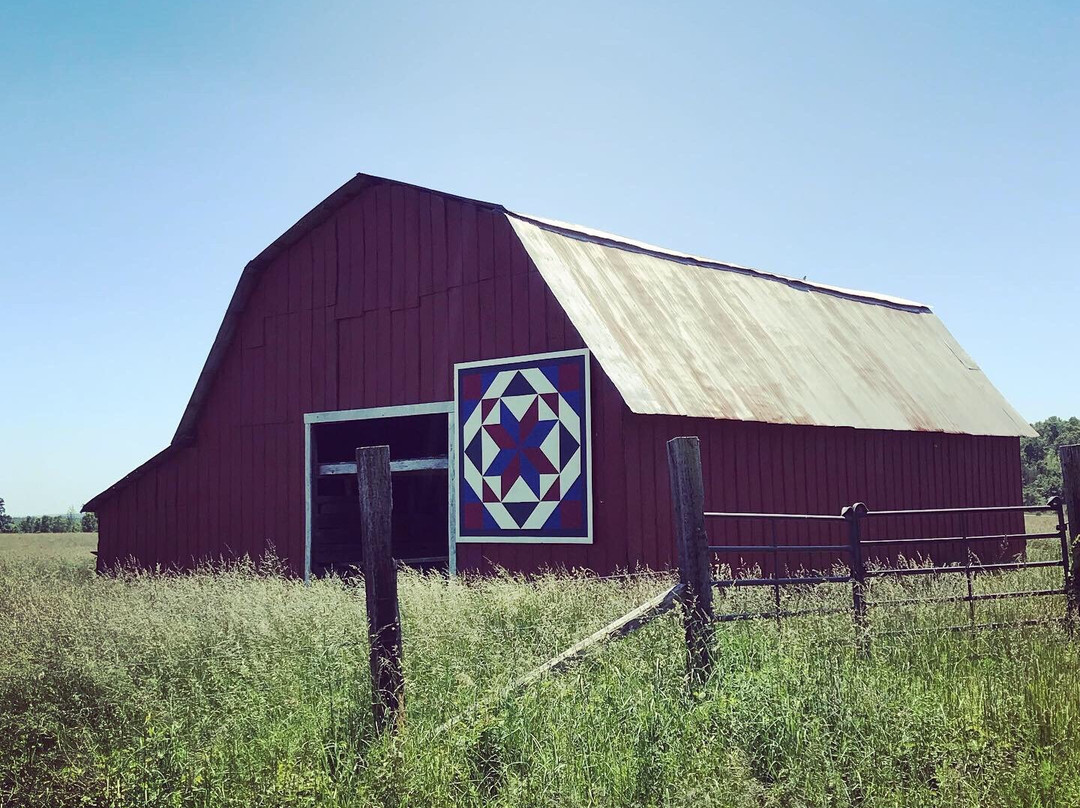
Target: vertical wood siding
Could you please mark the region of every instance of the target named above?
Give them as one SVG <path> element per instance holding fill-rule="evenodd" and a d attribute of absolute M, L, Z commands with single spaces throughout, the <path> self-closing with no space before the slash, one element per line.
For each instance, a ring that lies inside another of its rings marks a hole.
<path fill-rule="evenodd" d="M 194 445 L 176 451 L 116 492 L 100 506 L 99 567 L 133 558 L 143 565 L 188 568 L 202 560 L 278 552 L 296 573 L 302 572 L 304 532 L 303 413 L 447 400 L 452 397 L 452 367 L 455 362 L 586 347 L 501 214 L 481 205 L 398 185 L 380 184 L 365 190 L 264 268 L 203 407 Z M 836 512 L 857 497 L 874 509 L 1020 503 L 1019 439 L 734 423 L 630 413 L 596 361 L 592 366 L 595 536 L 593 545 L 462 544 L 458 548 L 459 569 L 487 571 L 498 565 L 528 573 L 548 566 L 588 568 L 599 572 L 671 565 L 674 559 L 665 442 L 680 434 L 701 436 L 708 507 L 723 510 Z M 777 539 L 791 543 L 822 543 L 823 535 L 804 526 L 784 526 Z M 878 524 L 873 530 L 906 530 L 917 536 L 953 525 L 923 519 L 914 524 Z M 738 525 L 723 536 L 757 542 L 770 539 L 762 525 Z M 1022 519 L 974 519 L 970 528 L 1017 532 Z M 821 553 L 806 553 L 788 561 L 817 567 L 832 560 Z"/>

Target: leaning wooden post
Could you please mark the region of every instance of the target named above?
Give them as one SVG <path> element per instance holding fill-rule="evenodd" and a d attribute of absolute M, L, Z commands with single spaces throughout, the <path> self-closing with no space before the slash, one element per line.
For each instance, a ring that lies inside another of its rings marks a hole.
<path fill-rule="evenodd" d="M 380 731 L 396 729 L 403 713 L 404 701 L 402 661 L 401 657 L 402 637 L 399 616 L 396 567 L 392 556 L 391 537 L 392 497 L 389 446 L 357 448 L 356 460 L 361 518 L 361 542 L 369 635 L 373 709 L 376 728 Z"/>
<path fill-rule="evenodd" d="M 688 672 L 691 683 L 702 682 L 711 672 L 711 644 L 713 619 L 711 569 L 704 515 L 704 495 L 700 453 L 700 443 L 698 437 L 677 437 L 667 443 L 668 459 L 680 580 L 683 588 L 684 617 L 688 658 Z"/>
<path fill-rule="evenodd" d="M 1080 444 L 1061 445 L 1058 449 L 1063 481 L 1062 493 L 1067 517 L 1067 539 L 1072 551 L 1071 572 L 1067 588 L 1070 613 L 1075 617 L 1080 606 L 1080 544 Z"/>

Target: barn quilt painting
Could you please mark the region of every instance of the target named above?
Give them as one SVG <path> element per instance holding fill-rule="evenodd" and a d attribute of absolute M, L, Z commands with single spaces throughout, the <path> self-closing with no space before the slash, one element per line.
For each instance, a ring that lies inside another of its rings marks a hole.
<path fill-rule="evenodd" d="M 589 353 L 581 350 L 458 364 L 455 368 L 455 400 L 458 438 L 457 476 L 458 542 L 587 543 L 592 542 Z"/>

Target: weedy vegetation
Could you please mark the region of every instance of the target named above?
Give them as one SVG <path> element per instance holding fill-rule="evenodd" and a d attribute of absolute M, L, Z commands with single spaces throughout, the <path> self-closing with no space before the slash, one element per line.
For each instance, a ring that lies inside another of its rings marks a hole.
<path fill-rule="evenodd" d="M 502 699 L 488 699 L 518 676 L 672 583 L 661 577 L 606 582 L 575 574 L 455 580 L 411 573 L 401 575 L 407 690 L 405 723 L 397 735 L 376 737 L 371 718 L 363 589 L 337 578 L 305 585 L 282 576 L 275 562 L 245 563 L 181 575 L 128 572 L 98 577 L 84 561 L 0 551 L 0 806 L 441 806 L 647 805 L 744 806 L 1068 806 L 1080 804 L 1080 656 L 1076 642 L 1060 624 L 971 633 L 940 631 L 933 627 L 967 620 L 966 604 L 871 611 L 869 657 L 858 652 L 849 615 L 718 625 L 715 643 L 716 673 L 700 690 L 687 691 L 680 616 L 670 614 L 561 673 Z M 1061 597 L 980 603 L 979 621 L 1056 617 L 1065 613 Z M 966 592 L 964 575 L 881 584 L 875 597 Z M 978 591 L 1060 586 L 1058 569 L 977 578 Z M 826 585 L 785 593 L 785 606 L 842 605 L 851 601 L 849 588 Z M 717 609 L 771 608 L 771 591 L 718 593 Z"/>

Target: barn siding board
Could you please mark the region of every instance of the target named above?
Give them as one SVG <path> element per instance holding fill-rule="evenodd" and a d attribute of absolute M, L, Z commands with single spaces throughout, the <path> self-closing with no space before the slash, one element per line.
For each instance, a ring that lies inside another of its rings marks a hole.
<path fill-rule="evenodd" d="M 375 189 L 375 226 L 374 230 L 377 274 L 377 305 L 380 311 L 390 312 L 395 304 L 393 293 L 392 216 L 391 189 L 386 186 L 380 186 Z M 371 237 L 371 231 L 367 231 L 367 236 Z"/>
<path fill-rule="evenodd" d="M 452 382 L 451 373 L 444 370 L 451 367 L 451 349 L 450 345 L 448 296 L 444 290 L 432 296 L 434 316 L 435 360 L 434 373 L 435 400 L 449 400 L 452 395 Z"/>
<path fill-rule="evenodd" d="M 135 555 L 138 551 L 137 538 L 135 530 L 135 522 L 137 485 L 132 484 L 126 492 L 126 498 L 121 515 L 122 522 L 126 535 L 126 539 L 118 555 L 121 562 L 127 564 L 139 556 Z M 156 556 L 148 556 L 148 563 L 156 562 Z"/>
<path fill-rule="evenodd" d="M 286 356 L 286 375 L 284 380 L 279 379 L 279 383 L 283 383 L 287 392 L 285 417 L 280 421 L 292 421 L 302 416 L 301 403 L 301 393 L 303 389 L 304 375 L 304 368 L 309 366 L 306 361 L 302 363 L 300 354 L 301 344 L 300 328 L 301 320 L 300 315 L 294 312 L 289 315 L 284 325 L 285 341 L 284 352 Z M 304 395 L 304 405 L 309 404 L 311 397 Z"/>
<path fill-rule="evenodd" d="M 405 331 L 408 336 L 406 342 L 405 369 L 406 374 L 404 403 L 409 404 L 415 404 L 421 402 L 420 391 L 420 362 L 419 358 L 420 346 L 418 338 L 419 332 L 419 306 L 407 309 L 406 314 Z"/>
<path fill-rule="evenodd" d="M 434 325 L 434 307 L 431 295 L 425 295 L 420 299 L 418 332 L 419 346 L 419 396 L 422 401 L 435 401 L 435 383 L 434 374 L 435 362 Z"/>
<path fill-rule="evenodd" d="M 388 354 L 390 358 L 390 366 L 386 369 L 389 375 L 390 384 L 389 388 L 390 396 L 386 404 L 406 403 L 406 342 L 412 335 L 407 335 L 405 310 L 395 309 L 390 314 L 390 342 Z"/>
<path fill-rule="evenodd" d="M 379 286 L 379 276 L 378 271 L 376 201 L 374 194 L 369 194 L 349 204 L 339 221 L 338 278 L 338 308 L 341 315 L 359 315 L 378 308 Z"/>
<path fill-rule="evenodd" d="M 176 497 L 173 517 L 175 533 L 174 545 L 178 556 L 185 564 L 189 563 L 186 552 L 186 544 L 189 527 L 189 509 L 190 495 L 189 490 L 190 476 L 186 474 L 187 466 L 185 459 L 188 450 L 181 450 L 166 464 L 174 469 L 176 473 Z M 126 507 L 127 493 L 129 489 L 125 489 L 117 498 L 121 508 Z M 99 524 L 99 536 L 102 528 Z M 126 538 L 122 537 L 121 542 Z"/>
<path fill-rule="evenodd" d="M 267 425 L 264 431 L 264 446 L 266 467 L 264 491 L 264 502 L 265 526 L 263 531 L 247 549 L 247 553 L 253 557 L 261 555 L 267 545 L 277 544 L 280 526 L 284 520 L 283 479 L 285 475 L 286 449 L 279 440 L 279 425 Z"/>
<path fill-rule="evenodd" d="M 446 214 L 446 203 L 443 197 L 438 195 L 431 195 L 430 200 L 430 211 L 432 232 L 431 239 L 432 269 L 433 276 L 432 289 L 433 293 L 442 293 L 447 289 L 449 281 L 448 274 L 446 234 L 447 223 Z"/>
<path fill-rule="evenodd" d="M 463 288 L 458 285 L 448 289 L 446 294 L 447 302 L 447 320 L 446 324 L 449 350 L 449 365 L 469 360 L 465 350 L 465 329 L 476 324 L 466 324 L 464 320 L 464 309 Z M 444 375 L 451 376 L 450 371 Z"/>
<path fill-rule="evenodd" d="M 174 468 L 176 472 L 176 496 L 174 520 L 175 528 L 175 535 L 174 544 L 178 558 L 184 563 L 189 563 L 187 550 L 192 521 L 191 516 L 191 498 L 192 480 L 188 458 L 191 449 L 184 449 L 179 452 L 166 464 Z M 155 557 L 157 553 L 150 553 L 151 557 Z M 121 507 L 127 507 L 125 502 Z M 122 496 L 127 494 L 126 489 Z M 126 548 L 126 542 L 122 541 Z"/>
<path fill-rule="evenodd" d="M 263 356 L 267 372 L 267 385 L 265 393 L 270 405 L 264 424 L 278 423 L 288 417 L 288 399 L 291 394 L 289 379 L 290 368 L 288 358 L 288 344 L 289 339 L 288 322 L 288 313 L 273 317 L 273 338 L 268 350 Z"/>
<path fill-rule="evenodd" d="M 806 473 L 807 432 L 803 430 L 793 431 L 791 451 L 792 451 L 793 496 L 792 505 L 794 512 L 807 513 L 812 501 L 809 486 L 814 485 L 814 476 Z M 799 544 L 812 544 L 811 527 L 809 523 L 797 524 Z M 806 559 L 815 568 L 820 568 L 824 559 L 820 553 L 810 553 L 797 556 Z M 788 559 L 784 558 L 784 564 L 788 564 Z"/>
<path fill-rule="evenodd" d="M 512 346 L 512 312 L 510 303 L 512 302 L 511 289 L 511 278 L 507 275 L 496 277 L 494 283 L 494 293 L 498 304 L 492 314 L 495 331 L 495 344 L 499 346 Z M 512 347 L 509 351 L 512 355 Z"/>
<path fill-rule="evenodd" d="M 251 428 L 239 427 L 232 431 L 231 442 L 231 448 L 228 459 L 228 464 L 231 493 L 228 503 L 232 516 L 232 527 L 229 534 L 230 541 L 240 541 L 245 534 L 249 523 L 245 519 L 244 507 L 246 502 L 250 500 L 249 483 L 244 474 L 241 460 L 244 449 L 244 433 Z"/>
<path fill-rule="evenodd" d="M 286 539 L 286 558 L 304 558 L 304 520 L 305 510 L 304 499 L 305 481 L 303 425 L 299 423 L 285 426 L 289 449 L 288 458 L 288 468 L 289 474 L 287 495 L 290 508 L 285 538 Z"/>
<path fill-rule="evenodd" d="M 401 270 L 404 276 L 404 306 L 413 310 L 419 306 L 420 271 L 419 244 L 421 196 L 419 192 L 413 189 L 406 189 L 404 202 L 401 252 L 403 257 Z"/>
<path fill-rule="evenodd" d="M 132 485 L 132 495 L 127 505 L 125 522 L 129 527 L 131 540 L 124 556 L 132 558 L 142 558 L 145 550 L 142 540 L 142 531 L 139 523 L 140 479 Z M 152 556 L 147 553 L 147 558 L 152 558 L 152 564 L 158 560 L 158 554 Z"/>
<path fill-rule="evenodd" d="M 218 513 L 219 497 L 220 493 L 218 471 L 219 465 L 216 447 L 209 440 L 199 449 L 201 470 L 200 479 L 200 506 L 203 510 L 200 520 L 199 556 L 209 555 L 215 546 L 225 539 L 220 532 Z"/>
<path fill-rule="evenodd" d="M 325 383 L 326 365 L 325 359 L 326 343 L 325 335 L 326 321 L 326 307 L 315 307 L 310 314 L 310 339 L 308 355 L 309 359 L 309 378 L 311 401 L 311 406 L 314 411 L 321 411 L 326 409 Z"/>
<path fill-rule="evenodd" d="M 749 492 L 749 512 L 766 512 L 770 504 L 763 500 L 763 481 L 765 477 L 762 461 L 762 452 L 766 447 L 761 434 L 764 430 L 757 424 L 750 424 L 748 429 L 746 478 L 750 481 Z M 752 520 L 748 526 L 749 537 L 752 544 L 761 544 L 770 537 L 765 524 L 757 520 Z M 759 554 L 750 553 L 747 557 L 755 563 L 761 563 L 763 557 Z"/>
<path fill-rule="evenodd" d="M 616 476 L 594 474 L 592 479 L 594 514 L 594 542 L 582 555 L 591 556 L 586 563 L 590 566 L 607 570 L 615 570 L 617 559 L 610 546 L 613 537 L 611 484 Z M 608 413 L 604 400 L 606 391 L 601 382 L 602 372 L 594 366 L 591 375 L 591 385 L 593 393 L 591 439 L 594 469 L 617 468 L 617 460 L 609 452 L 610 446 L 607 441 L 608 433 Z M 519 319 L 515 310 L 515 325 Z"/>
<path fill-rule="evenodd" d="M 630 418 L 624 418 L 621 438 L 622 448 L 622 462 L 625 469 L 626 501 L 626 535 L 628 567 L 631 571 L 642 565 L 643 549 L 641 489 L 641 463 L 637 425 Z"/>
<path fill-rule="evenodd" d="M 816 504 L 817 512 L 826 513 L 838 513 L 841 506 L 832 499 L 824 476 L 825 454 L 824 435 L 818 431 L 806 430 L 811 439 L 812 453 L 808 455 L 806 473 L 813 481 L 814 488 L 811 501 Z M 824 524 L 819 527 L 815 536 L 815 543 L 826 544 L 836 543 L 842 539 L 841 531 L 834 525 Z M 822 553 L 818 555 L 819 563 L 826 564 L 833 563 L 836 559 L 828 553 Z"/>
<path fill-rule="evenodd" d="M 454 362 L 584 347 L 584 342 L 505 218 L 487 207 L 414 189 L 376 185 L 361 193 L 264 266 L 200 416 L 194 447 L 179 449 L 100 505 L 100 566 L 134 555 L 141 563 L 186 566 L 223 553 L 260 555 L 272 544 L 299 574 L 303 557 L 303 413 L 451 399 Z M 682 433 L 701 436 L 707 508 L 744 511 L 779 510 L 833 513 L 860 497 L 873 509 L 971 504 L 1017 504 L 1020 500 L 1018 439 L 716 421 L 632 413 L 595 357 L 592 366 L 595 542 L 591 545 L 468 544 L 458 547 L 459 569 L 487 571 L 494 565 L 534 571 L 546 566 L 587 567 L 603 573 L 637 566 L 664 567 L 674 561 L 665 441 Z M 727 541 L 764 542 L 771 535 L 762 523 L 710 524 L 710 535 Z M 785 526 L 779 535 L 801 545 L 844 538 L 804 526 Z M 1016 531 L 1022 517 L 982 518 L 985 530 Z M 785 561 L 818 566 L 833 560 L 824 554 L 792 554 Z M 925 519 L 918 531 L 949 529 L 944 519 Z M 750 560 L 766 566 L 768 560 L 759 553 Z"/>
<path fill-rule="evenodd" d="M 159 563 L 163 560 L 163 554 L 168 548 L 156 548 L 148 541 L 149 535 L 149 527 L 148 520 L 152 518 L 153 510 L 149 507 L 151 500 L 147 492 L 148 487 L 152 482 L 156 474 L 147 474 L 139 478 L 136 482 L 136 492 L 134 512 L 135 534 L 135 542 L 134 546 L 136 557 L 149 557 L 151 550 L 158 549 L 162 552 L 156 553 L 155 561 Z"/>
<path fill-rule="evenodd" d="M 174 567 L 184 562 L 179 555 L 174 532 L 170 526 L 171 516 L 170 511 L 174 509 L 174 492 L 170 490 L 171 469 L 166 466 L 160 466 L 155 468 L 152 475 L 154 482 L 155 498 L 151 503 L 152 525 L 150 536 L 150 552 L 152 552 L 155 543 L 160 542 L 166 549 L 164 555 L 170 559 L 170 565 Z M 162 503 L 164 507 L 153 507 Z"/>
<path fill-rule="evenodd" d="M 314 325 L 314 312 L 312 308 L 301 310 L 299 314 L 298 355 L 300 382 L 297 389 L 298 395 L 298 412 L 302 412 L 299 407 L 314 404 L 314 387 L 311 380 L 311 367 L 312 363 L 311 348 L 311 337 Z"/>
<path fill-rule="evenodd" d="M 432 238 L 431 194 L 421 193 L 416 201 L 417 211 L 418 288 L 417 293 L 421 299 L 434 291 L 434 280 Z"/>
<path fill-rule="evenodd" d="M 330 239 L 333 233 L 334 217 L 327 222 L 315 229 L 312 234 L 311 255 L 311 299 L 309 308 L 313 310 L 326 307 L 326 281 L 327 263 Z"/>
<path fill-rule="evenodd" d="M 464 355 L 476 360 L 481 357 L 481 312 L 479 300 L 479 280 L 464 286 L 462 292 Z"/>
<path fill-rule="evenodd" d="M 393 403 L 392 389 L 395 379 L 392 366 L 394 357 L 392 348 L 393 336 L 393 311 L 388 307 L 381 307 L 373 314 L 376 321 L 376 362 L 377 372 L 373 394 L 368 393 L 367 401 L 371 402 L 365 406 L 386 406 Z"/>
<path fill-rule="evenodd" d="M 271 471 L 267 465 L 266 440 L 266 426 L 261 424 L 253 427 L 252 455 L 248 471 L 249 478 L 253 489 L 253 519 L 252 530 L 246 534 L 243 545 L 246 552 L 254 552 L 262 542 L 266 532 L 266 500 Z"/>
<path fill-rule="evenodd" d="M 478 228 L 477 211 L 475 206 L 458 203 L 454 206 L 457 212 L 458 222 L 456 227 L 458 235 L 455 240 L 457 244 L 457 252 L 461 265 L 461 285 L 466 287 L 475 285 L 480 278 L 478 262 L 478 252 L 477 248 L 478 236 Z"/>
<path fill-rule="evenodd" d="M 545 287 L 542 277 L 537 273 L 533 272 L 528 274 L 528 299 L 529 303 L 527 316 L 529 353 L 535 353 L 544 352 L 550 350 L 550 343 L 547 336 L 547 327 L 544 291 Z"/>
<path fill-rule="evenodd" d="M 343 229 L 340 224 L 341 215 L 339 211 L 328 223 L 328 230 L 325 248 L 325 266 L 324 270 L 325 284 L 325 297 L 323 305 L 328 306 L 334 306 L 337 301 L 337 294 L 339 279 L 339 271 L 341 266 L 338 242 Z"/>
<path fill-rule="evenodd" d="M 476 248 L 477 276 L 480 281 L 493 278 L 495 273 L 495 218 L 496 214 L 492 210 L 481 209 L 476 211 Z"/>
<path fill-rule="evenodd" d="M 653 478 L 654 456 L 657 450 L 653 434 L 651 421 L 645 416 L 628 416 L 627 420 L 634 424 L 637 433 L 641 466 L 641 488 L 643 564 L 654 569 L 659 568 L 659 555 L 656 512 L 658 506 L 653 489 Z"/>
<path fill-rule="evenodd" d="M 494 278 L 487 278 L 478 283 L 477 295 L 479 311 L 483 316 L 478 317 L 479 341 L 479 348 L 478 357 L 482 359 L 490 359 L 498 357 L 495 329 L 495 319 L 492 315 L 496 304 Z"/>
<path fill-rule="evenodd" d="M 446 289 L 459 288 L 465 282 L 465 269 L 462 262 L 462 244 L 460 236 L 461 222 L 461 204 L 455 200 L 448 200 L 445 206 L 445 230 L 443 234 L 443 240 L 447 265 L 446 284 Z"/>

